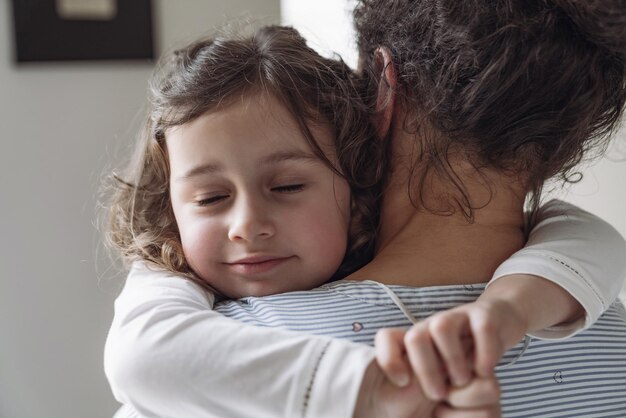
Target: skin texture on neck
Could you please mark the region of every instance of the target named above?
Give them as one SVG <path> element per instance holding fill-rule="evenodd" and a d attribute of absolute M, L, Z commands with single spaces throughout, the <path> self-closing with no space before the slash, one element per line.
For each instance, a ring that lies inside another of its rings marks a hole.
<path fill-rule="evenodd" d="M 404 115 L 402 109 L 397 109 L 390 128 L 392 169 L 384 194 L 381 211 L 381 220 L 376 255 L 370 263 L 347 278 L 353 280 L 374 279 L 383 283 L 416 286 L 464 284 L 487 282 L 499 264 L 524 245 L 524 189 L 522 180 L 488 169 L 475 169 L 463 155 L 450 157 L 451 165 L 465 186 L 473 208 L 473 222 L 468 221 L 458 206 L 453 213 L 444 213 L 450 206 L 451 198 L 459 196 L 447 180 L 430 174 L 420 196 L 413 191 L 424 173 L 416 162 L 415 144 L 420 142 L 414 133 L 408 133 L 402 128 Z"/>

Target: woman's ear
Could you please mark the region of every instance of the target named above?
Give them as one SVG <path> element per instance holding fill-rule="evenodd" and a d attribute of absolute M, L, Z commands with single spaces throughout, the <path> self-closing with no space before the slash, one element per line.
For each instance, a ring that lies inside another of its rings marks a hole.
<path fill-rule="evenodd" d="M 396 95 L 395 90 L 397 85 L 396 72 L 394 67 L 391 53 L 387 47 L 378 47 L 374 54 L 374 70 L 376 74 L 380 74 L 377 94 L 375 114 L 372 117 L 372 121 L 377 131 L 379 138 L 384 138 L 388 133 L 390 129 L 393 116 Z"/>

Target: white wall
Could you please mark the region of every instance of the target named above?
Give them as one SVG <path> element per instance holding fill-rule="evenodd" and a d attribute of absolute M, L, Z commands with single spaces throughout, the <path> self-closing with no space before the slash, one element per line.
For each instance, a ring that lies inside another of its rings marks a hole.
<path fill-rule="evenodd" d="M 582 182 L 555 193 L 553 195 L 576 204 L 608 221 L 626 238 L 626 126 L 618 135 L 606 157 L 595 164 L 582 167 L 584 177 Z M 301 31 L 309 41 L 311 45 L 321 53 L 330 56 L 333 50 L 339 52 L 348 64 L 355 68 L 357 62 L 356 45 L 354 39 L 355 33 L 353 28 L 351 15 L 356 0 L 319 0 L 315 2 L 303 2 L 299 0 L 281 0 L 281 12 L 283 23 L 292 25 Z M 621 296 L 626 300 L 626 286 Z"/>
<path fill-rule="evenodd" d="M 64 63 L 15 66 L 12 61 L 12 32 L 10 0 L 0 0 L 0 251 L 0 418 L 88 418 L 110 417 L 117 408 L 101 370 L 103 345 L 112 314 L 112 302 L 121 283 L 119 273 L 110 269 L 108 260 L 101 247 L 99 233 L 94 229 L 95 205 L 99 181 L 104 169 L 116 156 L 115 151 L 132 139 L 145 98 L 146 83 L 152 67 L 145 63 Z M 160 0 L 155 2 L 157 42 L 164 48 L 186 41 L 231 17 L 238 17 L 246 10 L 251 17 L 266 17 L 265 22 L 279 22 L 279 0 L 188 0 L 176 1 Z"/>
<path fill-rule="evenodd" d="M 352 11 L 357 0 L 320 0 L 314 1 L 288 0 L 281 0 L 281 11 L 282 23 L 297 28 L 306 39 L 309 45 L 325 56 L 331 56 L 335 53 L 339 54 L 345 62 L 353 68 L 356 68 L 358 55 L 356 50 L 355 33 L 352 21 Z"/>

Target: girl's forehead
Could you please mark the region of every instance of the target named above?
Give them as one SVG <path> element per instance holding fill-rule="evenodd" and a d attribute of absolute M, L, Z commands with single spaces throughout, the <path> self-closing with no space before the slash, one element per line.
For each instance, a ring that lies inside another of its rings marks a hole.
<path fill-rule="evenodd" d="M 324 125 L 312 125 L 308 127 L 310 134 L 318 149 L 309 143 L 297 122 L 284 106 L 268 107 L 262 105 L 259 99 L 253 97 L 233 104 L 217 112 L 207 112 L 198 118 L 171 131 L 166 137 L 169 153 L 171 175 L 176 184 L 184 184 L 193 179 L 200 179 L 215 175 L 237 175 L 235 173 L 268 173 L 279 167 L 312 166 L 334 170 L 337 165 L 337 160 L 330 128 Z"/>

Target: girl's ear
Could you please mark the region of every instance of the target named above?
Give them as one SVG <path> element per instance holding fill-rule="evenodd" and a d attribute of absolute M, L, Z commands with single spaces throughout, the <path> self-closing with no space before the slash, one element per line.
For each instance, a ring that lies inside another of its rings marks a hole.
<path fill-rule="evenodd" d="M 375 112 L 372 117 L 372 121 L 377 131 L 379 138 L 385 138 L 390 129 L 393 116 L 396 95 L 395 90 L 397 85 L 396 72 L 394 67 L 391 53 L 387 47 L 378 47 L 374 54 L 374 69 L 378 75 L 380 73 Z"/>

